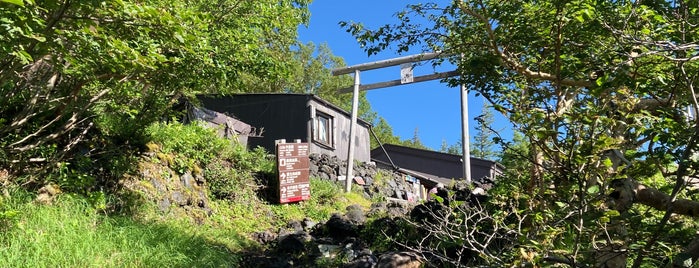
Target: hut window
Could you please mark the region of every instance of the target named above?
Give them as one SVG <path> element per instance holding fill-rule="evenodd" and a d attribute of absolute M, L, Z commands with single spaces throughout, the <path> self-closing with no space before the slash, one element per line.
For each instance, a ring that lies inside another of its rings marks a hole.
<path fill-rule="evenodd" d="M 314 122 L 314 140 L 322 144 L 329 146 L 333 146 L 333 134 L 332 117 L 321 113 L 317 113 Z"/>

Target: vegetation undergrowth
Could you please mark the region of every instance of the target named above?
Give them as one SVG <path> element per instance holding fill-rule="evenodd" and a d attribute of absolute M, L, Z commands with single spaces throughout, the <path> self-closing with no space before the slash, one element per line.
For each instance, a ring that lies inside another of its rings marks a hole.
<path fill-rule="evenodd" d="M 0 267 L 234 267 L 239 265 L 244 252 L 262 250 L 261 246 L 248 238 L 253 232 L 281 228 L 289 221 L 307 218 L 317 221 L 326 221 L 333 212 L 343 212 L 348 205 L 357 204 L 367 207 L 371 203 L 356 191 L 345 194 L 339 184 L 314 178 L 311 179 L 311 199 L 304 202 L 280 205 L 270 198 L 271 190 L 264 185 L 273 177 L 274 159 L 261 149 L 248 151 L 238 143 L 216 137 L 213 131 L 197 125 L 184 125 L 177 123 L 158 124 L 147 128 L 151 138 L 147 146 L 151 157 L 143 157 L 141 161 L 154 162 L 176 173 L 200 173 L 207 181 L 210 215 L 199 219 L 188 218 L 182 208 L 172 205 L 169 210 L 163 212 L 153 200 L 148 200 L 146 193 L 138 192 L 133 193 L 100 192 L 99 197 L 68 192 L 56 195 L 50 204 L 37 203 L 35 194 L 15 187 L 0 199 Z"/>
<path fill-rule="evenodd" d="M 14 225 L 3 232 L 0 238 L 3 246 L 0 252 L 0 262 L 2 267 L 209 267 L 229 265 L 237 262 L 237 257 L 221 241 L 211 240 L 200 230 L 173 221 L 158 223 L 147 223 L 122 216 L 109 216 L 102 213 L 82 197 L 69 194 L 62 195 L 51 205 L 45 205 L 32 202 L 29 194 L 18 192 L 6 199 L 5 209 L 20 211 Z"/>

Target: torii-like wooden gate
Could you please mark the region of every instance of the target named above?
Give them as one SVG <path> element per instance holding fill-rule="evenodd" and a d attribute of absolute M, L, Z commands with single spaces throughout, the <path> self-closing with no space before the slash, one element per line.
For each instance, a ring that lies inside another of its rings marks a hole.
<path fill-rule="evenodd" d="M 350 191 L 353 178 L 353 166 L 355 141 L 354 137 L 357 125 L 358 101 L 359 91 L 369 90 L 434 80 L 460 75 L 456 70 L 447 72 L 440 72 L 428 75 L 413 77 L 412 72 L 412 63 L 429 60 L 450 55 L 440 52 L 434 52 L 430 53 L 424 53 L 385 60 L 339 68 L 332 70 L 334 76 L 354 73 L 354 86 L 337 90 L 341 94 L 353 92 L 352 104 L 349 148 L 347 160 L 347 167 L 345 188 L 346 192 Z M 464 178 L 470 185 L 471 181 L 470 162 L 468 114 L 468 93 L 464 84 L 460 86 L 461 103 L 462 131 L 462 147 L 463 155 L 462 157 Z M 401 79 L 364 85 L 360 85 L 360 71 L 372 70 L 397 65 L 401 65 Z"/>

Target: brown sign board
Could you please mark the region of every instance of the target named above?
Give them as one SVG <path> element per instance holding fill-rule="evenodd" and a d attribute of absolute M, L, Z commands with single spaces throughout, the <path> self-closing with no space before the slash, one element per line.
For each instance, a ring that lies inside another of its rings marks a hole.
<path fill-rule="evenodd" d="M 308 170 L 310 165 L 310 162 L 308 157 L 299 157 L 301 156 L 293 157 L 284 157 L 278 156 L 278 167 L 280 171 L 285 170 L 298 170 L 303 169 Z"/>
<path fill-rule="evenodd" d="M 279 192 L 279 197 L 280 203 L 287 203 L 300 201 L 310 199 L 310 195 L 309 168 L 310 164 L 309 155 L 309 143 L 278 143 L 276 152 L 277 154 L 277 163 Z"/>

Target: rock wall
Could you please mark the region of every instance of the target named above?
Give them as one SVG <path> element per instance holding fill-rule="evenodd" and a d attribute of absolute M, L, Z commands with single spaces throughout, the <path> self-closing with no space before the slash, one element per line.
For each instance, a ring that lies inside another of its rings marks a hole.
<path fill-rule="evenodd" d="M 257 253 L 253 252 L 244 256 L 244 262 L 252 267 L 285 267 L 314 267 L 321 259 L 345 268 L 374 267 L 422 267 L 425 260 L 416 254 L 409 252 L 373 252 L 369 247 L 373 239 L 380 238 L 384 239 L 382 233 L 366 232 L 367 218 L 362 208 L 357 205 L 348 206 L 345 213 L 335 213 L 326 222 L 316 223 L 309 219 L 305 219 L 301 221 L 292 221 L 278 231 L 265 231 L 254 233 L 252 239 L 267 247 L 266 251 Z M 378 223 L 374 223 L 375 231 L 382 230 L 398 231 L 398 220 L 386 217 L 380 219 Z"/>
<path fill-rule="evenodd" d="M 167 166 L 167 163 L 157 163 L 157 161 L 153 161 L 150 155 L 145 155 L 146 160 L 139 163 L 138 171 L 135 175 L 125 178 L 120 182 L 123 187 L 133 192 L 139 193 L 149 201 L 155 203 L 160 211 L 164 213 L 174 212 L 177 213 L 185 213 L 193 219 L 198 222 L 205 217 L 210 216 L 212 212 L 209 205 L 208 191 L 204 177 L 200 174 L 188 171 L 183 174 L 179 174 Z"/>
<path fill-rule="evenodd" d="M 412 191 L 412 185 L 404 180 L 401 174 L 387 170 L 379 169 L 374 165 L 370 163 L 356 163 L 353 167 L 353 175 L 361 177 L 364 182 L 364 189 L 365 197 L 370 198 L 378 194 L 386 197 L 407 200 L 409 191 Z M 309 154 L 310 164 L 310 176 L 326 180 L 336 181 L 343 176 L 346 176 L 347 162 L 338 158 L 337 156 L 331 156 L 324 154 Z"/>

